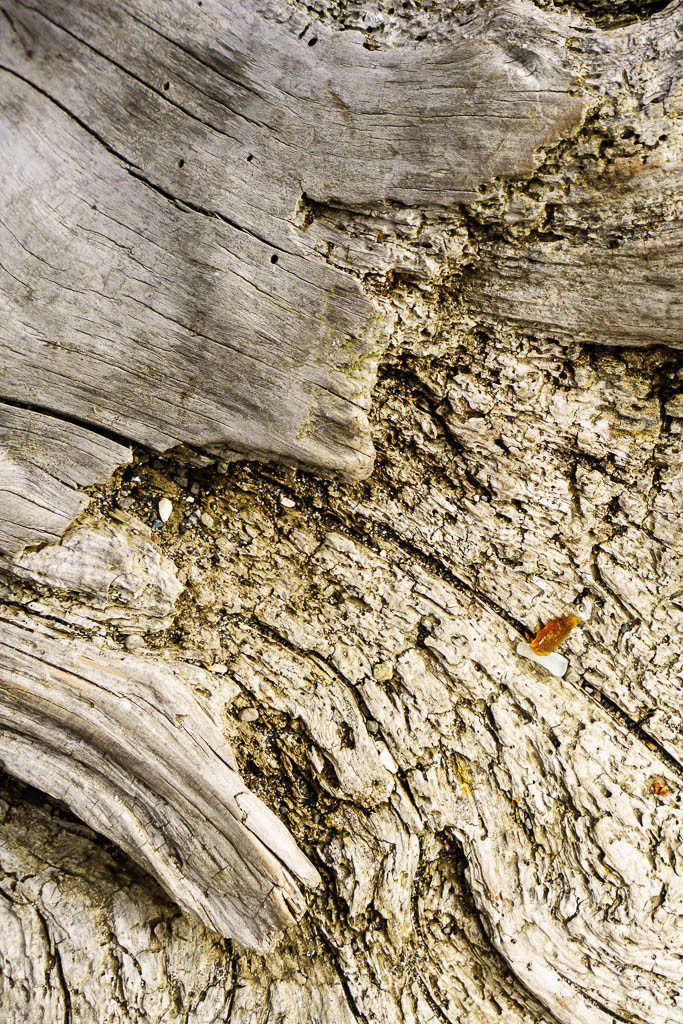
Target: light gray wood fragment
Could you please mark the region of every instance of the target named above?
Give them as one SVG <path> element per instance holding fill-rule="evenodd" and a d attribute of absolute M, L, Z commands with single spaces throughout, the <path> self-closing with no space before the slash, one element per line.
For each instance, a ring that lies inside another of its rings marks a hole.
<path fill-rule="evenodd" d="M 130 461 L 130 449 L 91 430 L 43 413 L 9 406 L 0 401 L 0 558 L 20 551 L 26 546 L 57 540 L 87 504 L 87 499 L 80 489 L 109 478 L 117 465 Z"/>
<path fill-rule="evenodd" d="M 171 561 L 159 553 L 150 540 L 149 531 L 140 523 L 135 524 L 131 518 L 131 525 L 112 523 L 95 527 L 88 525 L 74 527 L 61 542 L 46 545 L 37 551 L 24 552 L 3 565 L 14 577 L 59 591 L 32 603 L 33 609 L 39 604 L 42 612 L 82 625 L 106 622 L 121 629 L 129 628 L 140 631 L 163 629 L 169 627 L 176 600 L 183 589 Z"/>
<path fill-rule="evenodd" d="M 516 248 L 509 244 L 500 246 L 489 256 L 484 254 L 481 264 L 463 288 L 463 295 L 473 315 L 482 323 L 505 323 L 528 333 L 612 345 L 645 346 L 664 345 L 683 349 L 683 222 L 663 223 L 643 237 L 625 238 L 610 245 L 610 235 L 578 241 L 550 240 Z M 669 178 L 667 185 L 683 195 L 683 174 L 674 179 Z M 635 189 L 630 201 L 637 204 L 643 197 Z"/>

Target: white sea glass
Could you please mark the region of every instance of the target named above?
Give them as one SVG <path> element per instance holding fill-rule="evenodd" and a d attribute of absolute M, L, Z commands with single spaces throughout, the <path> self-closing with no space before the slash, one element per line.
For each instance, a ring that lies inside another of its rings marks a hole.
<path fill-rule="evenodd" d="M 526 642 L 520 642 L 516 648 L 517 653 L 541 666 L 554 675 L 558 677 L 563 677 L 568 667 L 568 662 L 566 658 L 560 654 L 556 652 L 544 655 L 537 655 Z"/>

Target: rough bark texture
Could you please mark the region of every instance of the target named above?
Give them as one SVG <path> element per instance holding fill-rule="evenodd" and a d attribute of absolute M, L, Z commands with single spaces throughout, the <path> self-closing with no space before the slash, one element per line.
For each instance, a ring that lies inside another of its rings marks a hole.
<path fill-rule="evenodd" d="M 432 1024 L 614 1024 L 683 1022 L 681 720 L 681 262 L 681 7 L 655 4 L 389 3 L 346 0 L 117 3 L 1 0 L 0 70 L 0 757 L 7 772 L 0 796 L 0 1011 L 15 1024 L 215 1024 Z M 515 646 L 551 617 L 570 610 L 586 620 L 564 645 L 571 667 L 561 680 L 518 656 Z M 162 496 L 174 503 L 167 523 L 157 516 Z"/>

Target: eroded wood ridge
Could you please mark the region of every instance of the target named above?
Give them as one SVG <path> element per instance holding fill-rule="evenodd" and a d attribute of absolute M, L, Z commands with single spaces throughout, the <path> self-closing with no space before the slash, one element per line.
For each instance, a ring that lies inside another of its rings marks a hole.
<path fill-rule="evenodd" d="M 7 405 L 0 400 L 0 558 L 18 553 L 25 547 L 53 541 L 59 538 L 88 502 L 82 490 L 109 477 L 117 466 L 130 460 L 131 454 L 128 448 L 94 431 L 48 414 Z"/>
<path fill-rule="evenodd" d="M 36 621 L 3 619 L 0 625 L 0 748 L 5 768 L 12 774 L 64 801 L 88 824 L 103 833 L 152 873 L 180 905 L 218 932 L 255 948 L 268 948 L 279 930 L 297 920 L 305 907 L 294 877 L 308 885 L 317 884 L 318 874 L 278 819 L 244 786 L 226 738 L 191 691 L 206 684 L 202 671 L 145 660 L 135 655 L 107 653 L 86 642 L 57 635 Z"/>

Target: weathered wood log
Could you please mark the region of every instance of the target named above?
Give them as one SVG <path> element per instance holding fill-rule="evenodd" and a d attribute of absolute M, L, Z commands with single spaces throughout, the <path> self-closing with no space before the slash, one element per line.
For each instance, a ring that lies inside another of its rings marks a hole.
<path fill-rule="evenodd" d="M 392 200 L 427 206 L 466 197 L 491 176 L 529 173 L 540 151 L 581 119 L 585 103 L 570 94 L 572 75 L 551 52 L 534 60 L 533 76 L 493 27 L 490 42 L 462 39 L 453 47 L 379 56 L 331 35 L 313 50 L 289 25 L 272 24 L 247 6 L 213 11 L 189 3 L 102 10 L 101 5 L 24 4 L 21 0 L 5 9 L 9 26 L 2 44 L 5 133 L 8 222 L 3 235 L 6 360 L 0 395 L 110 431 L 160 450 L 182 443 L 212 450 L 286 459 L 355 477 L 369 473 L 372 449 L 365 415 L 379 344 L 372 337 L 371 307 L 354 282 L 312 252 L 302 229 L 293 223 L 302 199 L 370 205 Z M 224 29 L 216 53 L 212 30 L 217 23 Z M 131 104 L 135 120 L 119 116 Z M 251 68 L 242 82 L 237 70 Z"/>
<path fill-rule="evenodd" d="M 0 757 L 9 773 L 65 802 L 94 832 L 7 780 L 0 831 L 0 1008 L 16 1024 L 91 1021 L 428 1024 L 432 1020 L 517 1024 L 681 1024 L 681 998 L 680 418 L 681 272 L 680 4 L 614 31 L 519 0 L 462 5 L 260 0 L 128 0 L 117 3 L 4 0 L 0 36 Z M 566 644 L 570 672 L 556 680 L 515 652 L 546 619 L 570 609 L 587 621 Z M 186 917 L 102 836 L 112 840 L 207 929 Z M 297 886 L 323 881 L 307 915 Z M 157 517 L 160 497 L 174 503 L 168 523 Z M 263 959 L 239 948 L 272 949 Z M 133 473 L 113 472 L 134 457 Z"/>

